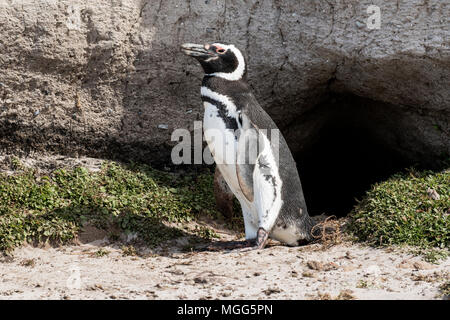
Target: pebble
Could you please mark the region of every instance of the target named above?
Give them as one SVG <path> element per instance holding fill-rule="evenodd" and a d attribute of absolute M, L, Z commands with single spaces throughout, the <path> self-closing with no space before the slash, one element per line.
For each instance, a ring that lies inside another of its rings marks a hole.
<path fill-rule="evenodd" d="M 404 260 L 396 267 L 399 268 L 406 269 L 425 270 L 433 269 L 435 266 L 427 262 L 421 261 L 416 261 Z"/>
<path fill-rule="evenodd" d="M 380 274 L 381 270 L 379 266 L 375 265 L 371 265 L 365 269 L 365 274 L 368 275 L 376 275 Z"/>
<path fill-rule="evenodd" d="M 355 23 L 357 27 L 361 29 L 362 28 L 366 25 L 365 24 L 359 21 L 356 21 Z"/>
<path fill-rule="evenodd" d="M 436 192 L 437 191 L 431 188 L 428 188 L 427 191 L 428 196 L 432 199 L 435 200 L 440 200 L 440 195 Z"/>
<path fill-rule="evenodd" d="M 413 265 L 416 269 L 421 270 L 429 270 L 435 268 L 435 266 L 427 262 L 421 261 L 417 261 L 416 263 L 415 261 Z"/>

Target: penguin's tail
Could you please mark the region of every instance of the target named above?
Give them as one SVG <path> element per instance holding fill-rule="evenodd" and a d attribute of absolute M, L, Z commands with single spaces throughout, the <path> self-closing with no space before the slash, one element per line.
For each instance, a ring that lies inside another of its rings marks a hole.
<path fill-rule="evenodd" d="M 297 222 L 297 229 L 299 233 L 301 236 L 299 240 L 297 241 L 299 246 L 300 245 L 304 245 L 309 243 L 315 240 L 315 239 L 311 231 L 314 227 L 315 224 L 313 220 L 309 215 L 306 210 L 304 210 L 300 209 L 300 218 Z"/>

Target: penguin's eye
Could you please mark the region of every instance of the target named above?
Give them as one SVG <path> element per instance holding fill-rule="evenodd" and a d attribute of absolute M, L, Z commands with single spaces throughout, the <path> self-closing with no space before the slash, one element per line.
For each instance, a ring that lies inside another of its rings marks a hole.
<path fill-rule="evenodd" d="M 221 54 L 225 53 L 225 49 L 222 48 L 218 48 L 217 50 L 216 48 L 216 52 L 220 54 Z"/>

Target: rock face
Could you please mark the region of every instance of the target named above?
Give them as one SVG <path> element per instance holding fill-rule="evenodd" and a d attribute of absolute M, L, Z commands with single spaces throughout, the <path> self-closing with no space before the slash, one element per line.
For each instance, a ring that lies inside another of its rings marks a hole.
<path fill-rule="evenodd" d="M 299 154 L 311 145 L 324 127 L 336 122 L 364 127 L 381 142 L 405 156 L 422 162 L 432 162 L 450 152 L 450 3 L 442 0 L 284 1 L 270 0 L 248 1 L 191 0 L 187 1 L 77 0 L 68 1 L 46 0 L 0 0 L 0 146 L 4 152 L 28 152 L 32 150 L 138 160 L 157 164 L 169 161 L 171 132 L 177 128 L 193 129 L 193 121 L 202 117 L 199 89 L 202 75 L 199 66 L 179 52 L 179 45 L 184 42 L 204 43 L 218 41 L 233 43 L 244 51 L 248 61 L 250 83 L 258 100 L 281 128 L 294 154 Z M 380 6 L 381 24 L 379 29 L 369 29 L 367 8 L 372 4 Z"/>

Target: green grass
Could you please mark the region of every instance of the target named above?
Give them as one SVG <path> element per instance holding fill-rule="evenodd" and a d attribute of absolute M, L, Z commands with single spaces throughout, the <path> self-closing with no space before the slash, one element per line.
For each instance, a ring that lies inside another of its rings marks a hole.
<path fill-rule="evenodd" d="M 179 175 L 155 170 L 145 165 L 125 165 L 109 162 L 104 164 L 99 172 L 90 172 L 82 167 L 71 169 L 59 169 L 47 176 L 41 176 L 32 170 L 22 168 L 20 164 L 15 165 L 22 171 L 10 176 L 0 173 L 0 251 L 7 252 L 25 242 L 48 241 L 60 243 L 66 243 L 74 239 L 84 224 L 88 223 L 106 230 L 114 226 L 124 232 L 136 232 L 148 245 L 156 245 L 164 241 L 183 235 L 181 228 L 167 226 L 166 222 L 184 222 L 192 219 L 199 214 L 216 215 L 211 173 L 196 175 Z"/>
<path fill-rule="evenodd" d="M 103 248 L 98 249 L 95 253 L 96 258 L 97 257 L 101 257 L 106 256 L 110 253 L 109 251 Z"/>
<path fill-rule="evenodd" d="M 42 176 L 16 162 L 15 166 L 17 171 L 13 176 L 0 173 L 0 251 L 7 252 L 26 242 L 46 242 L 66 243 L 75 239 L 84 225 L 88 224 L 110 231 L 111 237 L 120 238 L 115 230 L 126 233 L 135 233 L 150 246 L 185 235 L 194 236 L 193 243 L 199 240 L 210 240 L 218 236 L 207 227 L 198 227 L 187 234 L 183 225 L 201 214 L 217 217 L 213 192 L 213 175 L 209 172 L 196 175 L 170 173 L 156 170 L 146 165 L 129 165 L 105 162 L 99 172 L 90 172 L 82 167 L 57 170 L 48 175 Z M 412 169 L 405 173 L 397 174 L 385 181 L 374 185 L 350 213 L 348 231 L 359 240 L 378 246 L 397 244 L 413 245 L 429 255 L 429 260 L 436 260 L 443 256 L 442 250 L 447 252 L 450 244 L 450 172 L 416 171 Z M 237 204 L 235 219 L 228 226 L 232 228 L 242 228 L 242 216 Z M 428 188 L 434 189 L 440 196 L 440 200 L 432 200 L 427 193 Z"/>
<path fill-rule="evenodd" d="M 357 239 L 377 246 L 392 245 L 392 244 L 417 246 L 423 248 L 439 248 L 447 250 L 450 244 L 450 171 L 435 172 L 427 171 L 418 171 L 411 169 L 406 172 L 393 175 L 390 179 L 374 185 L 366 194 L 362 201 L 357 204 L 350 214 L 349 230 Z M 440 196 L 439 200 L 434 200 L 427 195 L 428 188 L 434 189 Z"/>

